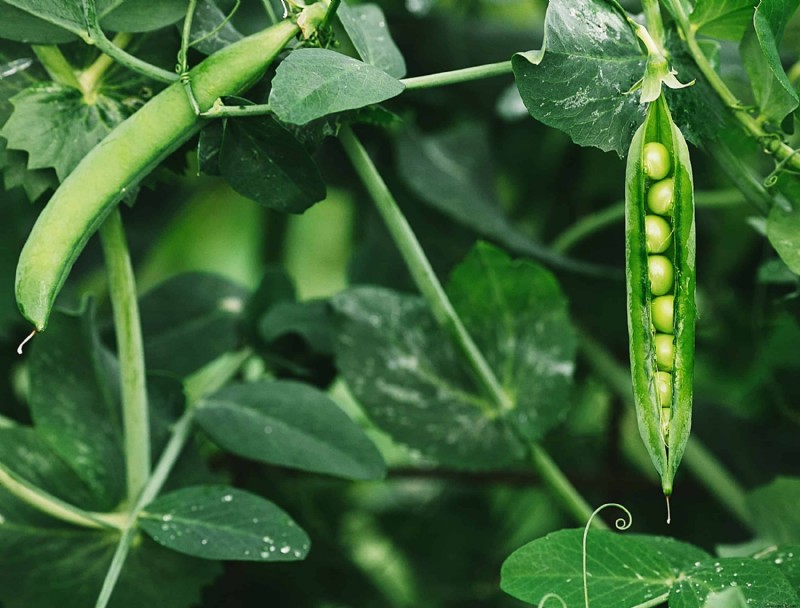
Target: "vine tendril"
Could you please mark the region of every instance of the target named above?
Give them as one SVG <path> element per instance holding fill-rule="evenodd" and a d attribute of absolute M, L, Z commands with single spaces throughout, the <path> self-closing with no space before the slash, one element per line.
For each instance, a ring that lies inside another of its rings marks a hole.
<path fill-rule="evenodd" d="M 615 524 L 616 529 L 621 531 L 626 530 L 632 525 L 632 515 L 628 509 L 622 505 L 617 503 L 605 503 L 593 511 L 588 520 L 584 528 L 582 549 L 583 571 L 583 579 L 585 608 L 589 608 L 588 589 L 587 560 L 587 541 L 589 529 L 595 516 L 601 511 L 609 507 L 616 507 L 622 510 L 628 518 L 620 517 L 615 520 Z"/>
<path fill-rule="evenodd" d="M 557 600 L 561 605 L 562 608 L 567 608 L 567 604 L 565 602 L 562 597 L 557 594 L 553 593 L 548 593 L 543 596 L 537 606 L 537 608 L 543 608 L 548 600 L 553 599 Z"/>

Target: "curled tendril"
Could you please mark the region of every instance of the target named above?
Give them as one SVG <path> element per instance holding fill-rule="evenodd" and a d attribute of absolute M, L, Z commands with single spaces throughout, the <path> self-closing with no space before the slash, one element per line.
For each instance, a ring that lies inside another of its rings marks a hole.
<path fill-rule="evenodd" d="M 197 45 L 220 32 L 231 20 L 239 8 L 242 0 L 236 0 L 235 4 L 233 7 L 220 23 L 213 29 L 199 38 L 189 42 L 189 46 L 192 47 Z"/>
<path fill-rule="evenodd" d="M 615 520 L 615 525 L 616 529 L 621 531 L 626 530 L 632 525 L 632 515 L 628 509 L 622 505 L 617 503 L 605 503 L 593 511 L 588 520 L 584 529 L 582 549 L 583 567 L 583 578 L 584 592 L 585 608 L 589 608 L 588 589 L 587 560 L 587 541 L 589 529 L 595 516 L 601 511 L 609 507 L 616 507 L 622 510 L 625 514 L 627 518 L 619 517 Z"/>
<path fill-rule="evenodd" d="M 792 152 L 779 162 L 777 162 L 772 172 L 764 179 L 763 184 L 765 188 L 770 188 L 774 186 L 783 172 L 790 172 L 790 170 L 786 169 L 786 166 L 797 153 L 800 152 L 800 149 L 793 149 Z"/>
<path fill-rule="evenodd" d="M 537 606 L 537 608 L 543 608 L 548 600 L 552 599 L 556 600 L 560 603 L 562 608 L 567 608 L 566 602 L 558 595 L 554 593 L 548 593 L 542 597 L 540 601 Z"/>

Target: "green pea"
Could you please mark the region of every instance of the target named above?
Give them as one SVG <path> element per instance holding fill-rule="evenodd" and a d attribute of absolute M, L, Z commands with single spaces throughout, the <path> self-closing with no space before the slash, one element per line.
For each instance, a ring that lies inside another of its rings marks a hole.
<path fill-rule="evenodd" d="M 659 370 L 668 371 L 672 371 L 674 355 L 675 351 L 674 346 L 674 335 L 663 333 L 657 333 L 654 338 L 655 354 L 657 363 Z"/>
<path fill-rule="evenodd" d="M 666 256 L 660 255 L 650 255 L 648 258 L 648 275 L 652 294 L 656 296 L 666 295 L 672 289 L 674 280 L 674 268 L 672 263 Z"/>
<path fill-rule="evenodd" d="M 656 373 L 656 391 L 662 408 L 668 408 L 672 402 L 672 376 L 669 372 L 660 371 Z"/>
<path fill-rule="evenodd" d="M 667 221 L 659 215 L 646 215 L 645 222 L 647 253 L 661 253 L 667 250 L 671 244 L 672 240 L 672 229 Z"/>
<path fill-rule="evenodd" d="M 88 153 L 59 187 L 38 218 L 21 252 L 16 273 L 16 297 L 22 315 L 33 323 L 37 332 L 45 329 L 53 303 L 73 265 L 86 243 L 112 209 L 132 188 L 164 159 L 199 130 L 205 119 L 195 114 L 182 81 L 176 81 L 153 98 L 134 114 L 118 126 L 97 146 Z M 238 95 L 257 81 L 278 54 L 301 30 L 295 21 L 287 19 L 234 43 L 211 55 L 189 72 L 188 79 L 200 110 L 206 112 L 219 97 Z M 301 16 L 309 26 L 321 21 L 325 13 L 325 6 L 321 3 L 307 7 Z"/>
<path fill-rule="evenodd" d="M 652 318 L 653 324 L 658 331 L 668 334 L 673 334 L 674 296 L 670 295 L 665 295 L 653 299 L 651 307 L 652 311 Z"/>
<path fill-rule="evenodd" d="M 642 163 L 646 176 L 653 180 L 660 180 L 666 177 L 670 173 L 671 167 L 670 155 L 668 150 L 662 143 L 656 142 L 649 142 L 643 146 Z"/>
<path fill-rule="evenodd" d="M 652 184 L 649 189 L 647 195 L 647 202 L 648 206 L 653 213 L 660 215 L 667 216 L 671 214 L 674 202 L 674 179 L 668 178 Z"/>

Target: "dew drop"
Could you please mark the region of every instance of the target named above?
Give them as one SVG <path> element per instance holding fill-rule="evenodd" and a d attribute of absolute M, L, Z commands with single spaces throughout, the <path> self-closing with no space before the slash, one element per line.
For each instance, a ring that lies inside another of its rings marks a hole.
<path fill-rule="evenodd" d="M 283 554 L 288 554 L 291 550 L 291 549 L 288 545 L 284 545 L 286 546 L 281 547 L 280 552 Z"/>
<path fill-rule="evenodd" d="M 162 521 L 167 522 L 171 521 L 173 519 L 173 515 L 169 514 L 166 514 L 162 516 Z"/>
<path fill-rule="evenodd" d="M 229 503 L 233 501 L 233 497 L 231 494 L 227 494 L 222 497 L 222 502 L 224 502 Z"/>

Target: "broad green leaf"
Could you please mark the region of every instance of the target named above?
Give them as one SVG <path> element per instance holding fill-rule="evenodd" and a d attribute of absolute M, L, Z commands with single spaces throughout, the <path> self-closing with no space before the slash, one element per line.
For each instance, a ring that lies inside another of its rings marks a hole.
<path fill-rule="evenodd" d="M 351 289 L 332 299 L 341 323 L 337 343 L 337 364 L 351 390 L 374 422 L 397 440 L 418 450 L 424 455 L 449 466 L 474 469 L 498 467 L 518 459 L 524 451 L 519 436 L 537 440 L 562 419 L 568 406 L 575 345 L 574 334 L 566 315 L 565 302 L 550 273 L 529 262 L 511 262 L 507 255 L 487 245 L 479 245 L 454 272 L 448 291 L 455 308 L 501 384 L 511 408 L 505 412 L 481 391 L 475 376 L 461 352 L 438 326 L 421 298 L 402 295 L 383 289 L 363 287 Z"/>
<path fill-rule="evenodd" d="M 397 441 L 417 450 L 426 457 L 446 465 L 467 469 L 498 468 L 521 458 L 525 452 L 525 447 L 511 429 L 494 416 L 494 404 L 481 394 L 468 366 L 449 338 L 439 327 L 422 299 L 380 288 L 355 287 L 336 296 L 331 300 L 340 322 L 336 348 L 337 365 L 352 392 L 373 422 Z"/>
<path fill-rule="evenodd" d="M 732 587 L 723 591 L 709 593 L 703 604 L 703 608 L 748 608 L 747 600 L 739 587 Z"/>
<path fill-rule="evenodd" d="M 92 510 L 98 506 L 83 480 L 79 478 L 37 434 L 33 429 L 25 427 L 0 429 L 0 468 L 11 472 L 16 479 L 37 487 L 57 498 L 81 508 Z"/>
<path fill-rule="evenodd" d="M 748 504 L 753 515 L 752 519 L 755 523 L 758 531 L 761 536 L 776 544 L 800 544 L 800 510 L 798 506 L 800 502 L 800 478 L 778 477 L 774 481 L 751 492 L 748 497 Z"/>
<path fill-rule="evenodd" d="M 771 207 L 767 221 L 767 237 L 778 254 L 789 269 L 796 274 L 800 274 L 800 203 L 795 202 L 787 209 L 777 203 Z"/>
<path fill-rule="evenodd" d="M 290 133 L 269 116 L 228 120 L 224 131 L 219 163 L 221 174 L 236 191 L 266 207 L 287 213 L 301 213 L 326 196 L 325 185 L 314 162 L 305 149 Z"/>
<path fill-rule="evenodd" d="M 142 296 L 140 304 L 146 363 L 149 369 L 170 372 L 182 377 L 188 375 L 223 354 L 236 348 L 238 341 L 237 326 L 241 319 L 248 295 L 245 288 L 221 276 L 203 273 L 186 273 L 167 280 Z"/>
<path fill-rule="evenodd" d="M 118 103 L 100 94 L 92 104 L 86 103 L 81 93 L 75 89 L 53 83 L 37 85 L 24 90 L 13 97 L 14 111 L 0 132 L 6 139 L 8 148 L 29 152 L 28 167 L 32 169 L 55 167 L 59 180 L 63 180 L 86 153 L 98 143 L 120 122 L 127 116 Z"/>
<path fill-rule="evenodd" d="M 22 35 L 15 33 L 13 27 L 0 28 L 0 35 L 18 40 L 45 43 L 65 42 L 73 37 L 64 37 L 54 32 L 52 26 L 80 35 L 87 31 L 82 1 L 78 0 L 65 1 L 61 0 L 3 0 L 0 4 L 0 11 L 11 11 L 14 25 L 24 28 Z M 187 0 L 160 0 L 156 3 L 149 0 L 96 0 L 96 13 L 103 27 L 116 31 L 144 32 L 160 28 L 177 21 L 186 12 Z"/>
<path fill-rule="evenodd" d="M 336 52 L 324 49 L 298 49 L 278 66 L 269 97 L 269 104 L 278 119 L 288 123 L 302 125 L 329 114 L 363 107 L 395 97 L 403 91 L 404 85 L 380 69 Z"/>
<path fill-rule="evenodd" d="M 788 545 L 772 546 L 759 552 L 753 556 L 755 559 L 762 560 L 777 567 L 795 589 L 800 590 L 800 545 L 796 544 L 786 544 Z"/>
<path fill-rule="evenodd" d="M 770 564 L 747 558 L 712 558 L 697 547 L 665 537 L 619 534 L 603 531 L 590 531 L 587 544 L 587 573 L 589 602 L 593 608 L 615 608 L 640 605 L 660 597 L 669 598 L 669 608 L 701 608 L 709 594 L 738 586 L 750 606 L 789 605 L 798 602 L 798 596 L 781 572 Z M 570 606 L 582 605 L 583 600 L 582 539 L 584 530 L 561 530 L 534 541 L 517 550 L 503 564 L 500 587 L 510 595 L 535 605 L 546 593 L 556 593 Z"/>
<path fill-rule="evenodd" d="M 601 0 L 552 0 L 548 7 L 545 22 L 545 42 L 542 51 L 514 55 L 512 63 L 518 89 L 528 111 L 538 121 L 566 132 L 575 143 L 584 146 L 594 146 L 606 151 L 614 150 L 622 157 L 626 151 L 634 130 L 643 119 L 644 111 L 635 94 L 629 94 L 630 89 L 644 75 L 645 59 L 634 33 L 617 5 Z"/>
<path fill-rule="evenodd" d="M 698 0 L 690 16 L 690 21 L 700 34 L 722 39 L 739 41 L 753 17 L 754 7 L 759 0 Z"/>
<path fill-rule="evenodd" d="M 31 522 L 6 520 L 0 527 L 0 600 L 5 608 L 84 608 L 94 606 L 118 540 L 117 534 L 65 527 L 56 528 L 36 526 Z M 144 537 L 136 541 L 131 548 L 109 606 L 157 606 L 161 608 L 188 608 L 201 602 L 201 590 L 221 573 L 221 567 L 215 563 L 193 559 L 166 549 Z"/>
<path fill-rule="evenodd" d="M 210 54 L 244 37 L 226 18 L 226 14 L 211 0 L 201 0 L 197 5 L 192 21 L 191 39 L 197 41 L 192 47 L 205 54 Z"/>
<path fill-rule="evenodd" d="M 337 14 L 349 37 L 362 60 L 382 70 L 391 76 L 398 79 L 404 77 L 406 73 L 406 65 L 403 57 L 390 35 L 382 9 L 376 4 L 361 4 L 351 7 L 346 2 L 342 2 L 337 10 Z"/>
<path fill-rule="evenodd" d="M 4 1 L 0 0 L 0 11 L 3 17 L 0 21 L 0 38 L 16 41 L 44 44 L 56 44 L 74 41 L 75 37 L 72 33 L 58 26 L 54 25 L 18 8 L 13 7 Z"/>
<path fill-rule="evenodd" d="M 290 381 L 265 381 L 228 386 L 202 401 L 196 413 L 197 422 L 216 443 L 233 453 L 259 461 L 354 479 L 379 479 L 385 475 L 385 465 L 380 454 L 361 429 L 325 394 L 309 385 Z"/>
<path fill-rule="evenodd" d="M 116 362 L 98 341 L 89 311 L 78 317 L 57 312 L 53 315 L 47 331 L 33 339 L 29 360 L 30 378 L 30 408 L 36 431 L 82 480 L 86 483 L 98 502 L 97 510 L 112 508 L 122 496 L 125 475 L 121 441 L 121 427 L 118 397 L 118 373 Z"/>
<path fill-rule="evenodd" d="M 532 257 L 556 267 L 594 275 L 609 275 L 609 269 L 589 263 L 579 262 L 560 255 L 533 240 L 516 228 L 503 211 L 497 198 L 496 189 L 497 174 L 495 170 L 491 145 L 485 128 L 476 123 L 466 122 L 444 132 L 428 135 L 424 135 L 410 130 L 402 132 L 396 139 L 396 153 L 398 172 L 406 184 L 421 200 L 484 237 L 500 243 L 519 254 Z"/>
<path fill-rule="evenodd" d="M 229 486 L 196 486 L 178 490 L 158 498 L 141 513 L 138 525 L 158 543 L 175 551 L 206 559 L 217 560 L 265 561 L 293 561 L 305 559 L 310 543 L 306 534 L 287 514 L 274 504 L 256 495 Z"/>
<path fill-rule="evenodd" d="M 780 125 L 786 116 L 800 105 L 797 92 L 787 76 L 782 65 L 779 49 L 787 23 L 798 7 L 800 0 L 776 0 L 765 2 L 760 2 L 755 11 L 752 28 L 748 28 L 741 45 L 742 58 L 749 77 L 761 116 L 776 125 Z"/>
<path fill-rule="evenodd" d="M 500 382 L 505 393 L 515 407 L 504 415 L 522 435 L 533 441 L 541 439 L 546 432 L 564 419 L 569 410 L 576 344 L 575 332 L 568 317 L 566 301 L 556 280 L 551 273 L 542 267 L 526 261 L 512 261 L 506 253 L 485 243 L 478 243 L 466 258 L 452 273 L 447 291 L 462 320 Z"/>
<path fill-rule="evenodd" d="M 278 302 L 259 320 L 259 333 L 262 339 L 269 343 L 288 335 L 297 335 L 315 351 L 321 353 L 333 353 L 334 332 L 331 324 L 332 320 L 327 302 L 323 300 L 312 300 L 299 302 Z"/>

